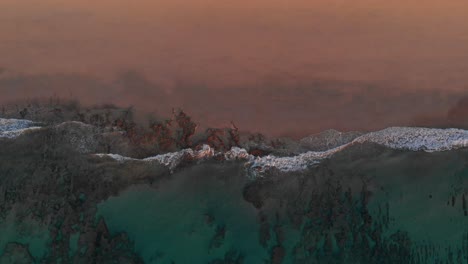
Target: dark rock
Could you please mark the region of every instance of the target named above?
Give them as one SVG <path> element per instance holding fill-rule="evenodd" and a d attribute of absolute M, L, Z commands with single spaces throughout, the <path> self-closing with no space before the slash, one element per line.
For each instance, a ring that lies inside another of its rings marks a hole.
<path fill-rule="evenodd" d="M 285 256 L 285 251 L 283 247 L 281 246 L 276 246 L 272 249 L 271 256 L 271 263 L 274 264 L 280 264 L 282 263 Z"/>

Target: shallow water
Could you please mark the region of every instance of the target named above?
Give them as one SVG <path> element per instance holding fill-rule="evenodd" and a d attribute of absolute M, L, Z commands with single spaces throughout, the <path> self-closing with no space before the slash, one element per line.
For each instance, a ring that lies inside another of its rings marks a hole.
<path fill-rule="evenodd" d="M 315 253 L 326 262 L 326 233 L 332 231 L 319 225 L 316 230 L 307 230 L 304 225 L 316 221 L 326 221 L 323 215 L 303 222 L 301 227 L 295 228 L 289 218 L 281 216 L 275 220 L 275 215 L 282 206 L 270 204 L 270 209 L 262 209 L 269 217 L 270 238 L 265 247 L 259 243 L 260 231 L 259 211 L 243 198 L 242 191 L 248 181 L 239 168 L 234 166 L 197 165 L 175 174 L 168 180 L 158 186 L 140 185 L 132 186 L 117 196 L 112 197 L 98 205 L 97 219 L 103 216 L 111 233 L 126 232 L 135 243 L 136 252 L 148 263 L 207 263 L 215 259 L 223 259 L 228 252 L 235 252 L 244 256 L 244 263 L 262 263 L 270 260 L 272 248 L 279 242 L 284 249 L 285 256 L 282 263 L 301 263 L 294 252 L 300 244 L 302 240 L 306 247 L 315 243 L 306 237 L 308 232 L 316 232 L 320 235 Z M 411 243 L 408 249 L 415 254 L 428 246 L 432 247 L 437 256 L 427 259 L 422 263 L 437 263 L 437 258 L 448 259 L 453 252 L 463 251 L 464 238 L 468 232 L 468 218 L 463 214 L 460 187 L 466 186 L 468 179 L 468 172 L 461 157 L 440 157 L 430 154 L 429 158 L 416 156 L 389 157 L 363 165 L 354 173 L 366 175 L 371 194 L 368 206 L 374 225 L 382 224 L 383 213 L 388 203 L 389 213 L 389 222 L 380 239 L 391 241 L 391 236 L 400 231 L 407 233 Z M 341 168 L 340 162 L 334 177 L 341 178 L 341 185 L 353 188 L 355 203 L 360 200 L 358 191 L 362 186 L 362 181 L 347 177 L 346 169 Z M 275 189 L 287 195 L 306 191 L 293 184 L 288 187 L 277 181 Z M 218 247 L 213 246 L 216 230 L 225 227 L 225 236 Z M 281 232 L 284 237 L 284 241 L 278 242 L 274 228 L 275 224 L 281 226 Z M 338 260 L 340 252 L 334 241 L 331 254 L 332 260 L 335 253 L 337 263 L 346 263 Z M 319 202 L 315 211 L 337 210 Z M 309 185 L 324 193 L 326 184 L 321 187 L 320 179 L 316 185 Z M 282 194 L 272 199 L 281 204 Z M 456 204 L 451 207 L 451 198 L 455 196 Z M 339 220 L 333 220 L 337 226 L 341 225 Z M 298 177 L 293 175 L 284 175 L 281 177 Z M 354 164 L 349 167 L 356 168 Z"/>
<path fill-rule="evenodd" d="M 104 217 L 111 232 L 126 232 L 135 242 L 136 251 L 142 256 L 146 263 L 169 263 L 173 261 L 177 263 L 204 263 L 217 258 L 223 259 L 225 254 L 232 250 L 244 256 L 245 263 L 260 263 L 269 257 L 259 243 L 258 232 L 257 213 L 253 206 L 242 199 L 242 189 L 246 179 L 239 176 L 234 168 L 217 170 L 204 166 L 189 169 L 181 173 L 175 174 L 172 179 L 157 188 L 143 185 L 132 186 L 117 197 L 113 197 L 98 205 L 97 215 Z M 225 236 L 218 247 L 214 244 L 215 230 L 225 227 Z"/>
<path fill-rule="evenodd" d="M 173 174 L 159 174 L 153 178 L 154 168 L 148 168 L 148 174 L 142 176 L 139 167 L 106 161 L 93 168 L 76 174 L 73 183 L 83 182 L 73 195 L 63 196 L 64 192 L 56 196 L 66 198 L 59 208 L 48 188 L 45 196 L 30 197 L 50 201 L 47 213 L 57 218 L 42 218 L 46 225 L 31 219 L 31 204 L 13 203 L 5 218 L 0 221 L 0 257 L 6 244 L 12 242 L 21 243 L 38 262 L 54 263 L 60 259 L 65 263 L 111 263 L 118 258 L 128 257 L 131 263 L 139 263 L 140 258 L 146 263 L 209 263 L 214 260 L 224 263 L 411 263 L 410 258 L 420 258 L 413 263 L 435 263 L 439 260 L 454 259 L 453 263 L 468 263 L 468 216 L 464 215 L 462 197 L 468 198 L 468 153 L 463 151 L 442 153 L 413 153 L 383 150 L 380 154 L 377 149 L 376 154 L 343 153 L 303 173 L 272 174 L 267 177 L 253 181 L 247 178 L 242 164 L 233 162 L 209 162 L 189 165 Z M 113 236 L 109 238 L 97 222 L 102 218 Z M 272 262 L 274 250 L 280 248 L 280 256 L 283 262 Z M 32 179 L 16 177 L 21 173 L 10 173 L 14 179 L 35 183 Z M 362 194 L 370 192 L 368 203 L 362 203 Z M 29 189 L 24 189 L 27 195 L 15 196 L 19 202 L 21 197 L 29 197 Z M 128 235 L 130 241 L 120 238 L 121 233 Z M 134 182 L 124 181 L 136 174 Z M 49 183 L 59 182 L 54 178 L 50 178 Z M 366 226 L 367 216 L 373 221 Z M 43 212 L 39 206 L 34 212 Z M 262 206 L 256 204 L 258 196 Z M 246 190 L 254 186 L 250 194 Z M 389 216 L 388 226 L 384 219 Z M 101 190 L 104 194 L 95 197 Z M 388 204 L 388 216 L 385 211 Z"/>
<path fill-rule="evenodd" d="M 2 255 L 6 244 L 15 242 L 27 245 L 30 253 L 34 258 L 39 259 L 43 257 L 47 254 L 48 250 L 47 246 L 50 241 L 49 232 L 48 227 L 41 224 L 36 221 L 29 219 L 24 220 L 20 222 L 16 220 L 16 216 L 12 211 L 4 220 L 0 220 L 0 256 Z"/>
<path fill-rule="evenodd" d="M 383 190 L 374 193 L 368 208 L 374 215 L 378 215 L 379 208 L 382 210 L 388 204 L 391 218 L 389 227 L 386 231 L 387 235 L 402 229 L 408 233 L 414 247 L 430 245 L 435 247 L 440 257 L 448 258 L 448 248 L 455 252 L 463 249 L 463 241 L 468 233 L 468 217 L 463 214 L 462 197 L 468 182 L 468 169 L 464 167 L 463 158 L 455 156 L 447 159 L 440 153 L 441 160 L 427 164 L 419 160 L 408 160 L 404 161 L 400 159 L 388 160 L 386 165 L 378 168 L 374 173 L 374 181 L 379 183 Z M 436 263 L 437 259 L 433 258 L 425 263 Z M 452 206 L 452 198 L 455 202 Z"/>

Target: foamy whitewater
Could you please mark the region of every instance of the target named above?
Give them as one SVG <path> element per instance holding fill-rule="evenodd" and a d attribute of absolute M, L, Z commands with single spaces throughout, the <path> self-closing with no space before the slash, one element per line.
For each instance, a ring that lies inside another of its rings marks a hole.
<path fill-rule="evenodd" d="M 34 122 L 29 120 L 11 119 L 6 119 L 0 118 L 0 138 L 15 138 L 29 131 L 35 130 L 40 128 L 42 127 L 34 126 Z"/>
<path fill-rule="evenodd" d="M 392 127 L 380 131 L 368 133 L 357 138 L 351 142 L 329 150 L 323 151 L 311 151 L 294 156 L 288 157 L 279 157 L 272 155 L 261 157 L 256 157 L 250 154 L 244 149 L 235 147 L 224 153 L 216 153 L 209 145 L 204 145 L 201 150 L 197 151 L 190 149 L 185 149 L 181 151 L 159 155 L 141 160 L 139 161 L 157 161 L 173 170 L 186 158 L 196 160 L 201 160 L 218 155 L 223 155 L 226 160 L 246 160 L 246 168 L 250 177 L 258 177 L 270 169 L 274 168 L 283 172 L 300 171 L 308 168 L 354 144 L 373 143 L 385 146 L 389 148 L 402 150 L 431 152 L 444 151 L 461 148 L 468 147 L 468 131 L 459 129 L 442 129 L 426 128 L 404 127 Z M 113 154 L 96 154 L 99 156 L 107 156 L 119 161 L 137 160 Z"/>
<path fill-rule="evenodd" d="M 184 161 L 189 160 L 202 161 L 216 156 L 221 157 L 225 160 L 244 160 L 249 176 L 254 177 L 262 176 L 263 173 L 273 168 L 283 172 L 300 171 L 312 166 L 352 145 L 367 143 L 375 143 L 393 149 L 431 152 L 446 151 L 455 149 L 468 147 L 468 130 L 456 129 L 416 128 L 418 127 L 391 127 L 383 130 L 368 133 L 361 136 L 348 143 L 335 148 L 324 151 L 311 151 L 294 156 L 288 157 L 279 157 L 272 155 L 261 157 L 257 157 L 249 154 L 245 149 L 234 147 L 230 150 L 225 152 L 217 152 L 208 145 L 203 145 L 199 150 L 187 149 L 176 152 L 162 154 L 142 159 L 136 159 L 115 154 L 93 154 L 99 157 L 108 157 L 120 162 L 132 161 L 147 162 L 157 162 L 167 167 L 172 171 L 178 167 Z M 14 138 L 28 131 L 40 128 L 33 126 L 33 122 L 28 120 L 8 119 L 0 119 L 0 138 Z"/>

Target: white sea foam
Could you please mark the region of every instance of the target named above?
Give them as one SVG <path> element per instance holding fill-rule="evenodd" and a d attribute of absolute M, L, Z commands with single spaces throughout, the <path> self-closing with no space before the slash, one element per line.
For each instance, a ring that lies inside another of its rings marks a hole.
<path fill-rule="evenodd" d="M 274 168 L 284 172 L 305 170 L 310 166 L 314 165 L 338 152 L 352 145 L 366 143 L 373 143 L 385 146 L 392 149 L 415 151 L 436 152 L 468 147 L 468 131 L 460 129 L 441 129 L 429 128 L 407 127 L 391 127 L 383 130 L 362 135 L 351 142 L 335 148 L 325 151 L 317 152 L 311 151 L 291 157 L 277 157 L 273 156 L 257 157 L 247 164 L 250 176 L 257 177 L 269 169 Z"/>
<path fill-rule="evenodd" d="M 33 121 L 28 120 L 16 119 L 6 119 L 0 118 L 0 132 L 4 132 L 13 131 L 30 127 L 33 125 Z"/>
<path fill-rule="evenodd" d="M 395 149 L 402 149 L 416 151 L 426 151 L 428 152 L 443 151 L 466 147 L 468 146 L 468 131 L 460 129 L 442 129 L 428 128 L 406 127 L 392 127 L 379 131 L 369 133 L 359 137 L 352 142 L 357 143 L 371 142 Z"/>
<path fill-rule="evenodd" d="M 351 144 L 347 144 L 325 151 L 311 151 L 294 156 L 290 157 L 277 157 L 273 155 L 270 155 L 262 157 L 255 157 L 247 162 L 246 166 L 250 176 L 255 177 L 261 176 L 265 172 L 270 169 L 274 168 L 284 172 L 288 172 L 305 170 L 310 166 L 314 165 L 340 151 L 349 146 Z"/>
<path fill-rule="evenodd" d="M 95 154 L 99 157 L 109 157 L 120 162 L 131 161 L 154 162 L 158 162 L 166 166 L 172 170 L 176 169 L 184 160 L 202 160 L 216 156 L 222 156 L 226 160 L 245 160 L 247 169 L 254 177 L 258 176 L 270 169 L 273 168 L 286 172 L 303 170 L 324 160 L 352 145 L 367 143 L 373 143 L 385 146 L 389 148 L 413 151 L 422 151 L 431 152 L 446 151 L 455 149 L 468 147 L 468 130 L 456 129 L 452 128 L 448 129 L 425 128 L 411 127 L 391 127 L 378 131 L 368 133 L 358 137 L 349 143 L 324 151 L 311 151 L 294 156 L 286 157 L 279 157 L 272 155 L 261 157 L 256 157 L 249 154 L 247 150 L 241 148 L 235 147 L 228 151 L 224 152 L 217 152 L 208 145 L 203 145 L 200 150 L 186 149 L 176 152 L 168 153 L 142 159 L 136 159 L 115 154 Z M 41 128 L 34 126 L 34 121 L 15 119 L 4 119 L 0 118 L 0 138 L 14 138 L 26 132 Z"/>
<path fill-rule="evenodd" d="M 274 168 L 280 171 L 287 172 L 304 170 L 311 166 L 319 163 L 323 160 L 352 145 L 361 144 L 368 142 L 385 146 L 389 148 L 414 151 L 424 151 L 428 152 L 445 151 L 460 148 L 468 147 L 468 131 L 460 129 L 441 129 L 427 128 L 405 127 L 392 127 L 383 130 L 362 135 L 351 142 L 335 148 L 324 151 L 311 151 L 294 156 L 286 157 L 279 157 L 272 155 L 261 157 L 256 157 L 248 153 L 245 149 L 234 147 L 230 150 L 223 153 L 216 153 L 209 145 L 204 145 L 201 150 L 197 151 L 190 149 L 185 149 L 178 152 L 168 153 L 140 160 L 141 161 L 157 161 L 173 170 L 185 159 L 199 160 L 208 158 L 219 154 L 223 155 L 225 160 L 245 160 L 248 173 L 252 177 L 258 177 L 270 169 Z M 134 159 L 114 154 L 96 154 L 99 156 L 107 156 L 122 162 Z"/>
<path fill-rule="evenodd" d="M 15 138 L 29 131 L 40 129 L 42 127 L 34 126 L 34 122 L 29 120 L 15 119 L 6 119 L 0 118 L 0 138 Z"/>
<path fill-rule="evenodd" d="M 158 155 L 151 157 L 143 159 L 142 161 L 157 161 L 162 164 L 168 167 L 172 170 L 176 168 L 184 159 L 197 160 L 202 160 L 213 156 L 215 153 L 214 149 L 207 145 L 203 145 L 200 150 L 184 149 L 180 151 Z"/>
<path fill-rule="evenodd" d="M 207 145 L 203 145 L 200 150 L 186 149 L 181 150 L 181 151 L 162 154 L 142 159 L 138 159 L 127 157 L 121 155 L 115 154 L 95 154 L 96 156 L 101 157 L 108 157 L 120 162 L 130 161 L 151 162 L 158 162 L 172 170 L 176 168 L 185 160 L 201 160 L 213 157 L 215 153 L 214 149 Z"/>

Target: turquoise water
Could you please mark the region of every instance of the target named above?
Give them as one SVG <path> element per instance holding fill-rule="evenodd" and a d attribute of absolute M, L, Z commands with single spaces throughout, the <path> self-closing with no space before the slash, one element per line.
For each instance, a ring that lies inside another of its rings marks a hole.
<path fill-rule="evenodd" d="M 249 204 L 242 199 L 242 189 L 244 182 L 244 177 L 240 177 L 231 171 L 226 171 L 224 175 L 215 174 L 213 169 L 203 168 L 189 169 L 183 173 L 174 175 L 172 179 L 157 188 L 141 185 L 131 187 L 117 197 L 113 197 L 98 205 L 98 216 L 104 217 L 111 232 L 126 232 L 135 243 L 136 250 L 146 263 L 169 263 L 173 261 L 177 263 L 203 263 L 218 258 L 223 259 L 227 252 L 234 251 L 244 256 L 245 263 L 261 263 L 268 258 L 267 252 L 259 243 L 257 216 L 256 210 Z M 216 231 L 225 228 L 225 235 L 218 247 L 215 238 Z"/>
<path fill-rule="evenodd" d="M 108 199 L 98 205 L 97 218 L 104 217 L 111 233 L 126 232 L 135 243 L 135 250 L 147 263 L 206 263 L 215 259 L 224 259 L 228 252 L 244 255 L 244 263 L 263 263 L 270 259 L 271 250 L 277 243 L 274 225 L 280 226 L 285 240 L 281 242 L 285 255 L 282 263 L 309 263 L 314 260 L 314 254 L 323 254 L 323 263 L 328 263 L 323 247 L 327 232 L 339 230 L 339 226 L 348 227 L 342 221 L 352 221 L 347 217 L 331 218 L 336 227 L 326 227 L 327 212 L 339 213 L 339 202 L 333 207 L 328 209 L 326 199 L 314 205 L 319 208 L 308 209 L 308 195 L 302 200 L 297 200 L 301 192 L 307 193 L 310 187 L 318 192 L 326 192 L 327 185 L 313 184 L 311 179 L 303 190 L 294 182 L 275 182 L 275 188 L 261 190 L 281 193 L 275 198 L 270 198 L 270 202 L 276 199 L 276 206 L 263 208 L 262 213 L 268 214 L 270 237 L 265 248 L 259 242 L 260 230 L 259 211 L 243 199 L 242 191 L 248 180 L 237 170 L 228 166 L 201 165 L 185 169 L 157 186 L 139 185 L 132 186 L 117 196 Z M 366 175 L 367 187 L 371 194 L 368 208 L 375 225 L 382 223 L 383 212 L 389 204 L 389 224 L 383 230 L 381 239 L 387 239 L 400 231 L 408 234 L 411 244 L 407 249 L 415 256 L 428 246 L 433 248 L 437 258 L 426 252 L 421 263 L 436 263 L 441 259 L 450 259 L 452 252 L 461 252 L 465 237 L 468 232 L 468 219 L 463 213 L 461 196 L 468 181 L 468 171 L 462 159 L 456 156 L 433 155 L 425 157 L 387 157 L 381 162 L 360 165 L 356 175 Z M 313 212 L 311 219 L 304 218 L 301 228 L 295 229 L 290 219 L 283 216 L 277 218 L 274 211 L 288 208 L 303 215 Z M 342 177 L 345 191 L 349 186 L 353 188 L 354 205 L 360 201 L 361 178 Z M 332 255 L 340 253 L 336 238 L 332 243 Z M 356 249 L 341 246 L 341 252 L 347 254 Z M 336 169 L 339 175 L 348 175 L 347 170 Z M 316 252 L 305 252 L 316 243 Z M 225 229 L 224 239 L 219 231 Z M 307 236 L 311 231 L 317 238 Z M 380 259 L 374 259 L 372 263 L 380 263 Z M 452 196 L 455 200 L 455 205 L 451 206 Z M 389 249 L 389 254 L 399 255 Z M 350 211 L 348 216 L 357 215 Z M 371 248 L 376 244 L 369 241 Z M 398 261 L 406 261 L 404 256 Z"/>
<path fill-rule="evenodd" d="M 49 232 L 48 227 L 39 223 L 31 219 L 26 219 L 21 222 L 17 222 L 16 215 L 12 211 L 2 222 L 0 219 L 0 256 L 1 256 L 6 245 L 13 242 L 20 243 L 27 246 L 30 253 L 36 260 L 40 259 L 46 255 L 48 250 L 47 246 L 50 241 Z"/>
<path fill-rule="evenodd" d="M 390 223 L 386 233 L 391 234 L 399 230 L 407 231 L 414 246 L 434 245 L 441 257 L 447 257 L 447 248 L 457 251 L 461 249 L 463 238 L 468 232 L 468 218 L 464 215 L 462 207 L 461 194 L 456 191 L 457 186 L 465 186 L 468 179 L 468 170 L 456 159 L 434 164 L 427 169 L 421 168 L 422 163 L 403 166 L 400 159 L 393 160 L 389 159 L 386 166 L 378 169 L 374 174 L 374 181 L 384 188 L 383 190 L 375 191 L 369 205 L 371 214 L 378 215 L 379 208 L 384 209 L 387 202 L 389 206 L 390 216 Z M 455 205 L 451 204 L 452 197 L 455 197 Z M 437 263 L 435 259 L 427 263 Z"/>
<path fill-rule="evenodd" d="M 78 247 L 79 236 L 80 234 L 78 232 L 70 235 L 69 244 L 69 256 L 73 256 L 77 253 Z"/>

